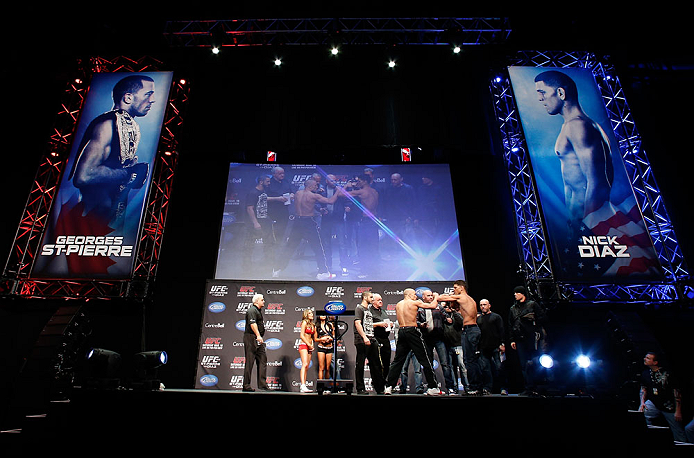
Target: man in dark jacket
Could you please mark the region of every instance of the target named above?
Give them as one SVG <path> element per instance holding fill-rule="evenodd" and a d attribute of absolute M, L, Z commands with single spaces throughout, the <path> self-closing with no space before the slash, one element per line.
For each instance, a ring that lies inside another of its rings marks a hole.
<path fill-rule="evenodd" d="M 511 348 L 517 351 L 520 365 L 526 388 L 522 394 L 529 395 L 535 393 L 534 372 L 534 367 L 539 356 L 539 351 L 544 332 L 544 325 L 547 320 L 546 310 L 536 302 L 527 298 L 527 293 L 525 287 L 519 286 L 514 289 L 515 304 L 510 308 L 508 320 L 510 332 Z"/>

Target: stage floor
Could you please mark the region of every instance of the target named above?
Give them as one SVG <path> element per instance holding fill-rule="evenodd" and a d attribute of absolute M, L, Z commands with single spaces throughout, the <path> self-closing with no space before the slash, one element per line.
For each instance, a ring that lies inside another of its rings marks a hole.
<path fill-rule="evenodd" d="M 466 448 L 481 453 L 513 452 L 515 456 L 534 455 L 540 450 L 547 452 L 589 452 L 594 456 L 609 453 L 641 453 L 671 448 L 672 443 L 665 434 L 653 435 L 646 426 L 642 415 L 631 412 L 618 400 L 585 397 L 457 396 L 331 394 L 275 392 L 248 392 L 212 390 L 167 389 L 160 391 L 98 390 L 74 390 L 66 401 L 52 404 L 51 411 L 21 434 L 22 438 L 10 438 L 23 453 L 39 448 L 54 450 L 59 444 L 74 443 L 97 454 L 96 447 L 110 452 L 119 451 L 136 453 L 143 446 L 149 451 L 186 453 L 188 446 L 197 454 L 217 450 L 230 452 L 243 450 L 243 445 L 257 441 L 266 452 L 282 453 L 314 446 L 324 441 L 340 453 L 383 447 L 383 453 L 399 453 L 403 451 L 450 452 L 447 441 L 463 454 Z"/>

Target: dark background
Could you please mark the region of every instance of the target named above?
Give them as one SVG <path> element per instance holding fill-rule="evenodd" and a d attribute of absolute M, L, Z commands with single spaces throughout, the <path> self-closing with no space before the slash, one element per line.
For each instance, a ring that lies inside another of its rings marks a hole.
<path fill-rule="evenodd" d="M 471 48 L 456 56 L 446 47 L 349 47 L 335 60 L 323 48 L 309 46 L 225 49 L 216 57 L 206 49 L 170 49 L 162 36 L 166 19 L 209 19 L 287 17 L 414 17 L 413 12 L 377 8 L 358 10 L 326 13 L 318 8 L 218 11 L 162 13 L 135 8 L 124 14 L 91 14 L 86 11 L 18 15 L 2 31 L 6 45 L 2 72 L 4 109 L 2 113 L 3 162 L 0 195 L 4 196 L 0 241 L 0 259 L 6 259 L 40 158 L 44 151 L 65 86 L 79 60 L 94 56 L 152 56 L 164 62 L 160 70 L 174 70 L 176 78 L 186 78 L 192 86 L 153 300 L 142 305 L 118 301 L 98 301 L 88 304 L 95 328 L 91 343 L 129 355 L 141 348 L 168 350 L 171 360 L 161 375 L 168 388 L 193 387 L 205 280 L 213 276 L 228 161 L 263 162 L 266 149 L 278 151 L 280 163 L 398 163 L 398 145 L 420 146 L 423 153 L 414 152 L 414 162 L 451 164 L 465 266 L 473 298 L 488 297 L 495 311 L 505 315 L 512 301 L 512 288 L 523 281 L 516 272 L 519 262 L 510 194 L 488 90 L 489 76 L 507 64 L 505 57 L 520 49 L 592 50 L 609 56 L 615 65 L 686 259 L 692 259 L 692 222 L 688 215 L 692 193 L 688 178 L 693 162 L 689 144 L 689 100 L 694 60 L 685 38 L 689 24 L 685 19 L 645 15 L 636 19 L 606 13 L 598 19 L 583 17 L 553 17 L 548 12 L 530 16 L 511 16 L 512 35 L 505 45 Z M 1 310 L 3 374 L 15 372 L 54 307 L 53 301 L 20 301 L 3 299 Z M 575 345 L 604 332 L 604 308 L 568 308 L 554 312 L 556 335 Z M 685 354 L 682 334 L 691 321 L 689 311 L 676 308 L 658 311 L 638 310 L 674 360 Z M 418 11 L 416 17 L 461 17 L 461 13 Z M 392 55 L 399 59 L 395 72 L 386 67 L 385 60 Z M 277 54 L 286 62 L 279 70 L 271 64 Z"/>

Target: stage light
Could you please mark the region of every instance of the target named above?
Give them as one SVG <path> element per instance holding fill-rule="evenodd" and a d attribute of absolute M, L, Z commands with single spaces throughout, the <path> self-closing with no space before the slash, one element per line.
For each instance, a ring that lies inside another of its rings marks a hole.
<path fill-rule="evenodd" d="M 168 354 L 164 351 L 149 351 L 139 353 L 134 356 L 134 364 L 136 369 L 143 370 L 154 369 L 159 367 L 167 363 L 168 359 Z"/>
<path fill-rule="evenodd" d="M 456 55 L 457 54 L 461 52 L 461 47 L 459 46 L 454 46 L 453 51 Z"/>
<path fill-rule="evenodd" d="M 135 371 L 134 376 L 130 383 L 131 388 L 137 390 L 158 390 L 163 386 L 158 377 L 158 368 L 164 365 L 168 362 L 168 354 L 164 351 L 148 351 L 135 354 L 133 358 L 133 364 Z"/>
<path fill-rule="evenodd" d="M 391 60 L 388 63 L 389 68 L 394 68 L 396 64 L 395 61 Z"/>
<path fill-rule="evenodd" d="M 110 350 L 99 348 L 91 348 L 86 355 L 86 372 L 84 382 L 85 388 L 109 389 L 117 389 L 120 385 L 119 371 L 121 364 L 121 354 Z"/>
<path fill-rule="evenodd" d="M 214 46 L 212 49 L 212 53 L 216 55 L 217 53 L 218 55 L 220 51 L 218 47 Z"/>
<path fill-rule="evenodd" d="M 118 353 L 113 351 L 100 348 L 93 348 L 88 351 L 87 356 L 86 356 L 89 367 L 95 374 L 113 376 L 120 366 L 121 360 L 121 355 Z"/>
<path fill-rule="evenodd" d="M 585 355 L 579 355 L 575 360 L 576 364 L 581 368 L 585 368 L 584 369 L 589 367 L 591 363 L 591 361 L 589 357 Z"/>
<path fill-rule="evenodd" d="M 281 59 L 277 58 L 276 58 L 274 62 L 275 66 L 280 67 L 282 63 Z"/>
<path fill-rule="evenodd" d="M 547 369 L 549 369 L 553 367 L 554 366 L 554 362 L 553 358 L 549 355 L 548 354 L 544 354 L 540 356 L 539 361 L 541 366 Z"/>
<path fill-rule="evenodd" d="M 333 47 L 331 50 L 331 54 L 333 55 L 337 55 L 339 53 L 339 49 L 337 47 Z"/>

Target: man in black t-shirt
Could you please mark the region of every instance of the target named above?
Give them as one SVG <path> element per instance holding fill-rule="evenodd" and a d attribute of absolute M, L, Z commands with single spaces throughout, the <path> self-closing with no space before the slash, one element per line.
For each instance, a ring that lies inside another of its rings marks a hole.
<path fill-rule="evenodd" d="M 251 385 L 251 375 L 254 363 L 257 363 L 257 385 L 260 390 L 268 390 L 266 376 L 267 360 L 265 343 L 263 337 L 265 332 L 263 315 L 261 311 L 265 303 L 264 298 L 262 294 L 257 294 L 253 296 L 252 303 L 249 307 L 246 313 L 246 318 L 245 329 L 243 337 L 245 358 L 245 363 L 243 381 L 243 391 L 254 391 Z"/>
<path fill-rule="evenodd" d="M 370 363 L 370 368 L 372 375 L 373 384 L 377 392 L 383 392 L 385 388 L 385 381 L 388 373 L 391 360 L 391 343 L 389 337 L 393 324 L 383 308 L 383 300 L 381 294 L 375 293 L 372 296 L 372 302 L 369 308 L 371 313 L 374 339 L 377 349 L 374 353 L 374 357 L 377 355 L 379 359 L 377 366 Z M 379 370 L 378 374 L 374 373 Z"/>
<path fill-rule="evenodd" d="M 669 424 L 674 440 L 682 442 L 687 441 L 682 420 L 681 397 L 679 386 L 671 372 L 662 367 L 657 354 L 649 351 L 644 358 L 644 365 L 648 368 L 642 372 L 641 380 L 640 401 L 639 411 L 644 413 L 646 420 L 649 424 L 662 415 Z"/>
<path fill-rule="evenodd" d="M 366 361 L 368 359 L 372 377 L 376 374 L 377 377 L 378 354 L 377 349 L 378 345 L 374 336 L 373 316 L 370 309 L 370 306 L 373 300 L 373 294 L 368 291 L 362 293 L 362 302 L 355 307 L 354 330 L 354 343 L 356 348 L 355 365 L 355 382 L 357 394 L 366 394 L 366 388 L 364 376 Z M 383 386 L 376 387 L 376 380 L 374 380 L 374 388 L 378 391 L 384 390 Z"/>
<path fill-rule="evenodd" d="M 264 259 L 261 264 L 269 268 L 275 268 L 275 251 L 276 239 L 273 229 L 273 223 L 269 213 L 269 206 L 273 203 L 281 203 L 286 200 L 283 196 L 274 197 L 268 196 L 268 188 L 271 182 L 271 177 L 268 175 L 261 175 L 256 180 L 256 186 L 249 191 L 245 198 L 244 207 L 246 214 L 246 234 L 244 245 L 242 263 L 243 268 L 247 270 L 253 269 L 256 264 L 252 262 L 252 255 L 256 240 L 261 239 L 263 245 Z"/>
<path fill-rule="evenodd" d="M 503 373 L 501 359 L 501 350 L 504 349 L 504 326 L 503 319 L 499 314 L 492 312 L 490 303 L 488 299 L 481 299 L 479 303 L 481 312 L 477 319 L 477 322 L 481 332 L 480 347 L 480 363 L 483 381 L 483 390 L 484 394 L 491 394 L 495 384 L 503 391 L 505 390 L 505 382 L 503 379 Z"/>
<path fill-rule="evenodd" d="M 268 196 L 274 198 L 269 200 L 268 211 L 269 218 L 273 221 L 273 230 L 277 244 L 282 245 L 286 242 L 287 232 L 287 227 L 289 220 L 290 213 L 288 204 L 293 198 L 293 193 L 291 183 L 285 179 L 285 172 L 283 168 L 278 166 L 273 168 L 272 172 L 272 176 L 267 187 L 267 192 Z"/>

